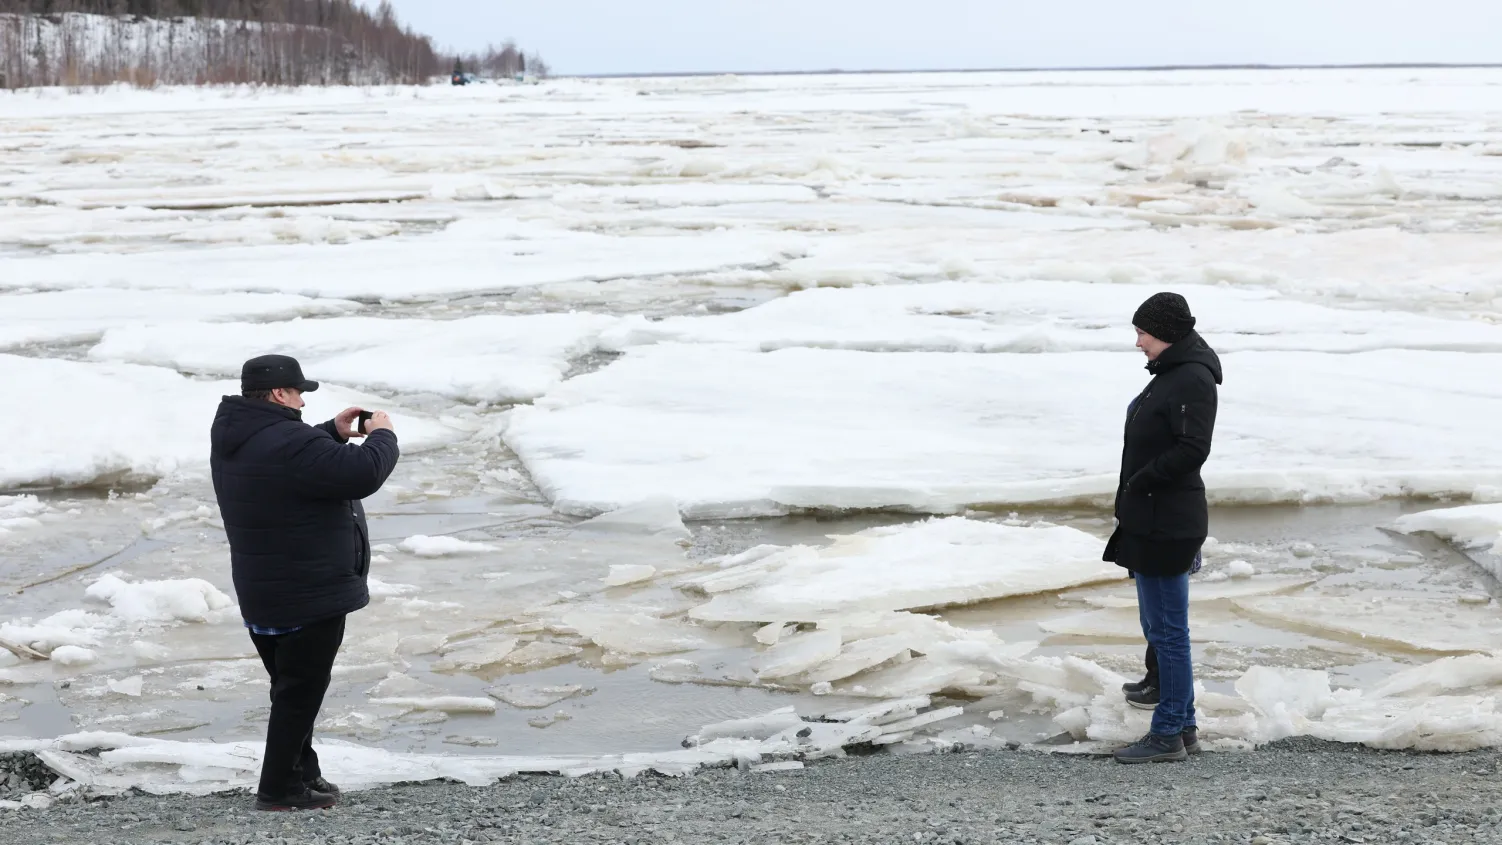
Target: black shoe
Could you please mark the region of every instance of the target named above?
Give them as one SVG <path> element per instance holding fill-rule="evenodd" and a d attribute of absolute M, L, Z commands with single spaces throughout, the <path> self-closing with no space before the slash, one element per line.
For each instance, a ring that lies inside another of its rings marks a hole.
<path fill-rule="evenodd" d="M 1156 688 L 1156 679 L 1150 675 L 1140 681 L 1134 682 L 1129 682 L 1122 685 L 1122 691 L 1128 694 L 1140 692 L 1145 688 Z"/>
<path fill-rule="evenodd" d="M 334 785 L 321 776 L 313 780 L 304 782 L 304 786 L 310 790 L 331 795 L 336 799 L 342 798 L 342 791 L 335 785 Z"/>
<path fill-rule="evenodd" d="M 335 796 L 324 792 L 307 789 L 301 793 L 277 800 L 271 800 L 259 795 L 255 803 L 255 809 L 259 811 L 291 811 L 325 809 L 332 807 L 338 802 Z"/>
<path fill-rule="evenodd" d="M 1136 692 L 1128 692 L 1125 697 L 1128 704 L 1134 708 L 1142 710 L 1155 710 L 1158 705 L 1160 698 L 1158 689 L 1154 687 L 1145 687 Z"/>
<path fill-rule="evenodd" d="M 1178 762 L 1186 760 L 1189 754 L 1181 736 L 1165 737 L 1149 734 L 1135 744 L 1115 752 L 1114 757 L 1118 762 L 1126 764 L 1164 762 Z"/>
<path fill-rule="evenodd" d="M 1196 727 L 1191 726 L 1184 729 L 1180 736 L 1186 751 L 1190 755 L 1200 754 L 1202 750 L 1199 744 L 1198 732 Z"/>

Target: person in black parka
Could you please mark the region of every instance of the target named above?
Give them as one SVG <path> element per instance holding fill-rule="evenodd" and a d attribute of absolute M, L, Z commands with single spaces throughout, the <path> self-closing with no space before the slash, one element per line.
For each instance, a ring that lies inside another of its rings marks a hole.
<path fill-rule="evenodd" d="M 302 394 L 318 390 L 318 383 L 305 379 L 296 359 L 270 354 L 247 361 L 242 371 L 240 396 L 224 396 L 211 426 L 211 475 L 231 553 L 233 580 L 245 624 L 271 679 L 271 711 L 256 807 L 267 811 L 332 807 L 339 791 L 323 777 L 310 739 L 345 631 L 345 617 L 370 603 L 367 581 L 371 559 L 369 533 L 361 500 L 379 491 L 395 467 L 401 451 L 388 415 L 378 411 L 357 431 L 361 408 L 349 408 L 319 427 L 301 421 Z M 349 439 L 364 436 L 364 445 L 349 445 Z"/>
<path fill-rule="evenodd" d="M 1115 512 L 1117 525 L 1103 557 L 1131 571 L 1137 587 L 1141 622 L 1148 645 L 1148 676 L 1142 683 L 1126 685 L 1128 702 L 1139 708 L 1155 710 L 1150 734 L 1137 744 L 1116 753 L 1121 762 L 1177 761 L 1198 750 L 1188 619 L 1188 576 L 1200 566 L 1202 547 L 1208 536 L 1208 502 L 1200 471 L 1210 454 L 1223 375 L 1219 357 L 1195 330 L 1196 321 L 1182 295 L 1160 292 L 1143 303 L 1132 319 L 1153 379 L 1128 407 Z"/>

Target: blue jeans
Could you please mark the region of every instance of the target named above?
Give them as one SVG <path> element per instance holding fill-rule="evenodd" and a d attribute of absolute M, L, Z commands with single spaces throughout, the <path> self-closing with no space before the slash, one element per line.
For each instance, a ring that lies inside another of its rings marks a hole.
<path fill-rule="evenodd" d="M 1135 573 L 1141 625 L 1148 643 L 1153 647 L 1158 664 L 1159 702 L 1152 720 L 1151 733 L 1160 736 L 1178 736 L 1185 728 L 1197 726 L 1194 707 L 1193 673 L 1188 618 L 1189 602 L 1188 598 L 1189 580 L 1188 574 L 1166 577 L 1156 577 Z"/>

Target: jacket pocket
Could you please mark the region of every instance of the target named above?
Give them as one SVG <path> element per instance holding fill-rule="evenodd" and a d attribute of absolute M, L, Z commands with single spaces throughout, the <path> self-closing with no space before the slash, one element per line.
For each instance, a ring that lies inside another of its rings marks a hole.
<path fill-rule="evenodd" d="M 352 521 L 353 553 L 352 572 L 358 577 L 366 576 L 365 551 L 368 546 L 368 540 L 360 522 L 358 515 L 352 505 L 350 509 Z"/>
<path fill-rule="evenodd" d="M 1117 517 L 1121 527 L 1135 534 L 1144 535 L 1151 532 L 1155 521 L 1156 499 L 1153 493 L 1133 489 L 1129 483 L 1123 489 L 1119 497 L 1119 505 L 1117 511 Z"/>
<path fill-rule="evenodd" d="M 1208 534 L 1208 504 L 1203 490 L 1184 489 L 1163 492 L 1157 498 L 1154 514 L 1156 522 L 1155 529 L 1159 535 L 1174 539 L 1202 538 Z"/>

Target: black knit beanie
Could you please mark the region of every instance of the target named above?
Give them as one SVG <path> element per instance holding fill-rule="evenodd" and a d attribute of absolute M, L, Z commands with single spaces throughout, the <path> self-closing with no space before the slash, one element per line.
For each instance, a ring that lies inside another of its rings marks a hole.
<path fill-rule="evenodd" d="M 1184 297 L 1176 293 L 1164 292 L 1153 295 L 1140 306 L 1133 317 L 1133 325 L 1157 339 L 1171 344 L 1181 341 L 1194 330 L 1196 322 Z"/>

